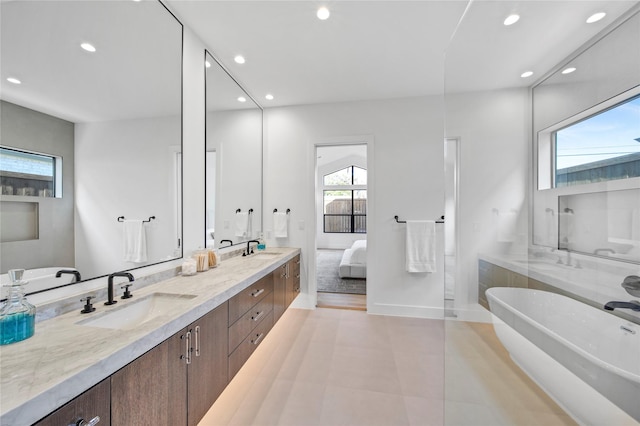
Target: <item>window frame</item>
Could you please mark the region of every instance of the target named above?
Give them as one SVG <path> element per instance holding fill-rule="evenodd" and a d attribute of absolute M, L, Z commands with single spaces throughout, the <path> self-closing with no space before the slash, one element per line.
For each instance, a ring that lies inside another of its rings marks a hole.
<path fill-rule="evenodd" d="M 53 163 L 52 177 L 53 187 L 53 193 L 50 198 L 62 198 L 63 194 L 63 158 L 58 155 L 25 149 L 24 148 L 5 145 L 0 145 L 0 149 L 14 152 L 43 157 L 51 158 Z M 0 173 L 4 174 L 4 172 L 0 169 Z M 38 196 L 38 194 L 34 194 L 33 196 Z"/>
<path fill-rule="evenodd" d="M 367 185 L 357 185 L 353 184 L 355 177 L 355 168 L 363 170 L 367 173 L 367 183 L 368 181 L 368 169 L 354 165 L 349 165 L 351 166 L 344 167 L 322 176 L 322 195 L 323 207 L 322 211 L 323 217 L 323 233 L 328 234 L 367 234 L 366 222 L 367 213 L 355 213 L 355 200 L 354 195 L 356 191 L 363 191 L 367 192 L 366 204 L 368 201 L 368 194 Z M 350 192 L 351 196 L 351 214 L 342 214 L 326 213 L 324 203 L 325 193 L 329 191 L 341 191 Z M 326 221 L 327 217 L 350 217 L 350 231 L 341 232 L 329 231 L 326 230 Z M 330 175 L 346 169 L 351 169 L 351 185 L 330 185 L 325 183 L 325 178 Z M 364 218 L 364 231 L 356 231 L 356 217 Z"/>

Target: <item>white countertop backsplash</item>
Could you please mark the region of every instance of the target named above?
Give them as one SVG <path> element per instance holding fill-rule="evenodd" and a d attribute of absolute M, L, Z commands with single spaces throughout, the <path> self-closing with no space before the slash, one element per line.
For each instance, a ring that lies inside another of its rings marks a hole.
<path fill-rule="evenodd" d="M 39 305 L 27 297 L 39 309 L 48 312 L 50 319 L 37 322 L 34 336 L 24 341 L 0 347 L 0 425 L 32 424 L 115 372 L 221 304 L 299 253 L 300 249 L 288 248 L 270 248 L 267 252 L 276 252 L 279 256 L 267 257 L 235 257 L 223 260 L 217 268 L 188 277 L 174 276 L 157 283 L 132 287 L 133 298 L 119 301 L 117 305 L 106 307 L 103 303 L 107 296 L 95 298 L 96 311 L 90 314 L 81 314 L 82 305 L 79 301 L 82 293 L 64 299 L 50 300 Z M 114 330 L 75 324 L 90 317 L 121 307 L 153 292 L 193 295 L 197 297 L 180 302 L 160 316 L 149 320 L 130 330 Z M 72 307 L 72 311 L 61 315 L 54 316 L 64 308 Z M 168 276 L 174 275 L 176 270 L 167 270 Z M 100 291 L 106 295 L 106 283 Z"/>

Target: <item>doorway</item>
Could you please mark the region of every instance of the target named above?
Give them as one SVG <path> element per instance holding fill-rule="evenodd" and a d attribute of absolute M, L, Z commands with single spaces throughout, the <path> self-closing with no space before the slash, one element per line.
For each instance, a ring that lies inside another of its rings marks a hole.
<path fill-rule="evenodd" d="M 315 252 L 316 268 L 317 307 L 366 310 L 366 295 L 367 189 L 367 143 L 356 144 L 317 145 L 315 149 L 316 165 L 316 248 Z"/>

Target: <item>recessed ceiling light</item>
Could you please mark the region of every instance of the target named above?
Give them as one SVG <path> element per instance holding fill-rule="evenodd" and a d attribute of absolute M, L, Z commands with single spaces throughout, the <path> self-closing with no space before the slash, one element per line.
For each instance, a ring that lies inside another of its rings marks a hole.
<path fill-rule="evenodd" d="M 275 97 L 271 94 L 267 94 L 266 96 L 265 94 L 265 98 L 268 100 L 273 100 L 274 98 Z"/>
<path fill-rule="evenodd" d="M 7 81 L 11 82 L 9 83 L 17 84 L 21 84 L 21 81 L 18 79 L 13 77 L 9 77 L 8 79 L 7 77 Z"/>
<path fill-rule="evenodd" d="M 594 23 L 601 20 L 602 19 L 606 16 L 606 13 L 602 12 L 598 12 L 590 16 L 586 21 L 586 23 Z"/>
<path fill-rule="evenodd" d="M 240 102 L 246 102 L 246 98 L 242 96 L 241 96 L 236 99 Z"/>
<path fill-rule="evenodd" d="M 234 61 L 239 64 L 243 64 L 247 61 L 245 59 L 242 55 L 238 55 L 234 57 Z"/>
<path fill-rule="evenodd" d="M 562 74 L 569 74 L 577 70 L 576 69 L 575 67 L 569 67 L 567 68 L 562 71 Z"/>
<path fill-rule="evenodd" d="M 511 14 L 513 15 L 509 15 L 503 22 L 505 26 L 509 26 L 516 23 L 520 18 L 520 16 L 516 14 Z"/>
<path fill-rule="evenodd" d="M 205 61 L 205 66 L 206 68 L 210 68 L 211 67 L 211 63 L 209 61 Z"/>
<path fill-rule="evenodd" d="M 88 43 L 84 42 L 86 43 L 82 43 L 81 46 L 83 49 L 89 52 L 95 52 L 96 50 L 96 49 L 92 44 Z"/>
<path fill-rule="evenodd" d="M 521 74 L 522 79 L 523 78 L 526 78 L 532 76 L 533 74 L 533 72 L 531 71 L 527 71 Z"/>
<path fill-rule="evenodd" d="M 328 8 L 324 6 L 321 6 L 317 11 L 317 15 L 318 19 L 322 20 L 326 20 L 329 18 L 330 14 L 330 12 Z"/>

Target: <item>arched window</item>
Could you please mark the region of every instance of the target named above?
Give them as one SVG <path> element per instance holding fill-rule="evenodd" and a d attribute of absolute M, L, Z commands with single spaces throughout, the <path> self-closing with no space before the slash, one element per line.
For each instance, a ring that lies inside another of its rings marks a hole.
<path fill-rule="evenodd" d="M 323 190 L 324 220 L 323 233 L 366 233 L 367 175 L 367 170 L 356 166 L 351 166 L 323 176 Z"/>

